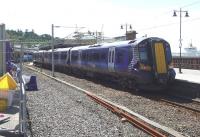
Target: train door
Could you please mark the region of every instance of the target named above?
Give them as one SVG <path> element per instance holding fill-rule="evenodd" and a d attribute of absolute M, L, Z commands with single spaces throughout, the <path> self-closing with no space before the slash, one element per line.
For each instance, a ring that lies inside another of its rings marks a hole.
<path fill-rule="evenodd" d="M 63 64 L 62 55 L 63 53 L 58 51 L 58 64 Z"/>
<path fill-rule="evenodd" d="M 159 75 L 167 74 L 167 71 L 166 58 L 164 46 L 164 43 L 160 42 L 155 42 L 153 45 L 153 50 L 155 61 L 154 60 L 155 70 L 156 74 Z"/>
<path fill-rule="evenodd" d="M 82 51 L 80 49 L 78 52 L 78 66 L 81 66 L 81 61 Z"/>
<path fill-rule="evenodd" d="M 69 65 L 69 57 L 70 59 L 69 55 L 69 51 L 68 51 L 64 54 L 66 54 L 65 64 Z"/>
<path fill-rule="evenodd" d="M 111 47 L 110 49 L 109 47 L 108 58 L 108 69 L 110 72 L 114 72 L 115 56 L 115 47 Z"/>

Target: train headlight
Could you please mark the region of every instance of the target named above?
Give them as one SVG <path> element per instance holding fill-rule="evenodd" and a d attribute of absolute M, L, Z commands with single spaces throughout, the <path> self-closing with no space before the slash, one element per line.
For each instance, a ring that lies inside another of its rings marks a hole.
<path fill-rule="evenodd" d="M 140 63 L 139 67 L 140 65 L 139 69 L 140 67 L 140 70 L 148 71 L 151 71 L 151 67 L 148 65 L 147 65 Z"/>
<path fill-rule="evenodd" d="M 172 69 L 174 68 L 173 63 L 172 61 L 168 66 L 171 70 Z"/>

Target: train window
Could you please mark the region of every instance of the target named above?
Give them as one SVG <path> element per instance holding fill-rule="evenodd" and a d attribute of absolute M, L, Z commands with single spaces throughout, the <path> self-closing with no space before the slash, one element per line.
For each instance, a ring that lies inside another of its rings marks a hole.
<path fill-rule="evenodd" d="M 93 57 L 93 53 L 90 53 L 89 56 L 90 61 L 92 62 L 94 60 Z"/>
<path fill-rule="evenodd" d="M 51 58 L 52 54 L 50 53 L 48 53 L 48 58 Z"/>
<path fill-rule="evenodd" d="M 65 52 L 61 52 L 61 60 L 65 60 L 66 58 L 66 53 Z"/>
<path fill-rule="evenodd" d="M 86 59 L 86 52 L 85 54 L 83 51 L 82 56 L 83 61 L 87 60 Z"/>
<path fill-rule="evenodd" d="M 88 52 L 87 57 L 88 61 L 91 61 L 91 54 L 89 53 Z"/>
<path fill-rule="evenodd" d="M 140 61 L 143 63 L 147 63 L 148 59 L 147 53 L 147 49 L 144 47 L 140 47 L 139 49 Z"/>
<path fill-rule="evenodd" d="M 108 62 L 112 61 L 110 60 L 111 58 L 111 51 L 109 51 L 108 54 Z"/>
<path fill-rule="evenodd" d="M 92 56 L 93 60 L 94 61 L 98 61 L 99 59 L 99 54 L 97 53 L 93 53 L 93 58 Z"/>
<path fill-rule="evenodd" d="M 58 54 L 57 51 L 54 55 L 54 59 L 58 59 Z"/>
<path fill-rule="evenodd" d="M 128 62 L 131 62 L 132 58 L 133 58 L 133 54 L 136 55 L 134 53 L 134 49 L 133 48 L 129 48 L 128 51 Z M 136 56 L 135 55 L 134 57 L 136 60 Z"/>
<path fill-rule="evenodd" d="M 94 61 L 98 61 L 98 54 L 97 53 L 93 53 L 93 57 Z"/>
<path fill-rule="evenodd" d="M 101 55 L 101 60 L 105 60 L 106 56 L 105 52 L 104 54 L 103 52 Z"/>
<path fill-rule="evenodd" d="M 117 63 L 123 63 L 123 53 L 119 53 L 121 52 L 117 53 L 117 60 L 116 58 Z"/>
<path fill-rule="evenodd" d="M 112 51 L 112 64 L 114 61 L 114 51 Z"/>
<path fill-rule="evenodd" d="M 98 62 L 100 59 L 100 55 L 101 54 L 97 53 L 97 58 Z"/>
<path fill-rule="evenodd" d="M 172 57 L 170 48 L 168 44 L 167 44 L 165 49 L 166 51 L 166 58 L 168 63 L 170 63 L 172 61 Z"/>
<path fill-rule="evenodd" d="M 90 54 L 86 53 L 86 60 L 89 61 L 89 55 Z"/>
<path fill-rule="evenodd" d="M 75 52 L 73 52 L 72 55 L 72 59 L 73 61 L 77 61 L 78 59 L 78 54 Z"/>

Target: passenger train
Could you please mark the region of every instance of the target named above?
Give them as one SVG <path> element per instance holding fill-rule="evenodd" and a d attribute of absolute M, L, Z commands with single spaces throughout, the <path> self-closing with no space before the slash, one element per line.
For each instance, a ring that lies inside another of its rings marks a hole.
<path fill-rule="evenodd" d="M 170 46 L 168 42 L 161 38 L 155 37 L 144 37 L 137 39 L 133 40 L 110 43 L 98 44 L 82 46 L 54 49 L 54 55 L 55 69 L 73 72 L 77 73 L 84 76 L 88 75 L 92 76 L 96 78 L 104 78 L 108 77 L 120 81 L 125 85 L 142 89 L 153 90 L 166 88 L 168 84 L 174 80 L 176 75 L 172 65 L 172 56 Z M 52 50 L 41 50 L 33 54 L 34 64 L 39 65 L 47 66 L 51 67 L 52 59 Z"/>

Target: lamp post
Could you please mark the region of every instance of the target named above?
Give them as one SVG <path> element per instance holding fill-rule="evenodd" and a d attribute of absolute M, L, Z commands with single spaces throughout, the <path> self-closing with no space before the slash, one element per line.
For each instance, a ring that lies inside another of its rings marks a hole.
<path fill-rule="evenodd" d="M 54 77 L 55 76 L 54 73 L 54 24 L 52 24 L 52 43 L 51 41 L 52 47 L 52 76 Z"/>
<path fill-rule="evenodd" d="M 121 28 L 122 30 L 125 25 L 125 31 L 126 29 L 125 37 L 127 41 L 127 35 L 128 29 L 127 31 L 129 25 L 129 29 L 133 30 L 132 29 L 132 28 L 131 24 L 126 24 L 128 23 L 121 25 Z"/>
<path fill-rule="evenodd" d="M 180 58 L 179 63 L 179 73 L 183 73 L 181 71 L 181 63 L 182 59 L 181 54 L 182 42 L 181 31 L 182 23 L 181 25 L 182 21 L 182 12 L 186 13 L 185 16 L 185 17 L 189 17 L 188 12 L 189 11 L 182 11 L 181 7 L 180 10 L 174 10 L 173 17 L 176 17 L 177 16 L 176 12 L 177 12 L 181 13 L 179 14 L 180 20 L 180 31 L 179 44 L 180 52 L 180 56 L 179 60 Z"/>
<path fill-rule="evenodd" d="M 54 26 L 54 24 L 52 24 L 52 41 L 51 42 L 52 46 L 51 44 L 52 48 L 52 76 L 54 77 L 55 76 L 54 73 L 54 28 L 59 28 L 61 26 Z"/>

